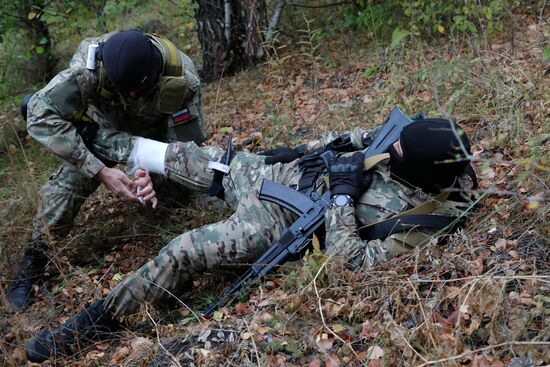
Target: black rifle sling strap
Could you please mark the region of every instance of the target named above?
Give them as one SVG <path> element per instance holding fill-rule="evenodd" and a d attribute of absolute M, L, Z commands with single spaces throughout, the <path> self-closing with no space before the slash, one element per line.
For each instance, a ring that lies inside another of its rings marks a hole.
<path fill-rule="evenodd" d="M 449 196 L 450 192 L 444 191 L 435 197 L 413 208 L 399 214 L 394 217 L 359 229 L 359 235 L 364 240 L 383 239 L 395 233 L 404 232 L 415 227 L 422 227 L 432 229 L 437 231 L 441 230 L 454 223 L 457 218 L 453 216 L 449 216 L 430 214 L 442 203 L 446 201 Z"/>
<path fill-rule="evenodd" d="M 383 239 L 395 233 L 405 232 L 416 227 L 420 227 L 432 229 L 437 231 L 445 228 L 456 222 L 456 217 L 430 214 L 421 214 L 389 219 L 372 225 L 360 228 L 359 233 L 361 239 L 371 241 L 369 240 Z"/>

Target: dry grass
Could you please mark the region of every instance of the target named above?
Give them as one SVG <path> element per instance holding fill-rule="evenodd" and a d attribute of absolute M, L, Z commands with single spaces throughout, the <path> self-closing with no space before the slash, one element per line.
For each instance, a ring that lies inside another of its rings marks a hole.
<path fill-rule="evenodd" d="M 482 201 L 465 230 L 454 235 L 445 245 L 431 245 L 363 272 L 351 273 L 341 270 L 337 262 L 326 262 L 322 254 L 312 254 L 304 264 L 266 282 L 253 291 L 249 300 L 224 310 L 214 320 L 198 322 L 185 307 L 173 313 L 158 312 L 149 307 L 129 321 L 130 327 L 112 340 L 87 347 L 78 356 L 49 361 L 47 365 L 144 365 L 257 366 L 338 366 L 424 366 L 429 365 L 518 366 L 550 364 L 550 274 L 548 210 L 549 189 L 550 83 L 541 60 L 543 45 L 548 44 L 549 28 L 535 19 L 520 18 L 520 23 L 528 25 L 517 37 L 514 50 L 505 40 L 496 40 L 488 50 L 463 40 L 431 47 L 415 39 L 404 49 L 376 51 L 365 38 L 347 35 L 325 41 L 313 76 L 300 50 L 287 51 L 264 66 L 206 86 L 205 113 L 211 123 L 211 143 L 223 143 L 225 133 L 232 132 L 240 147 L 253 150 L 276 144 L 296 145 L 331 129 L 343 130 L 356 126 L 370 127 L 381 123 L 392 107 L 397 105 L 409 113 L 423 111 L 432 116 L 451 116 L 466 129 L 472 139 Z M 184 230 L 216 219 L 190 209 L 168 209 L 156 215 L 119 201 L 100 191 L 90 199 L 78 218 L 79 227 L 62 243 L 51 274 L 60 273 L 40 291 L 39 302 L 28 312 L 13 316 L 3 307 L 0 346 L 6 366 L 20 363 L 17 346 L 45 326 L 53 325 L 86 304 L 90 298 L 103 296 L 127 273 L 152 256 L 164 242 Z M 43 162 L 41 149 L 27 141 L 28 147 L 0 156 L 2 176 L 1 263 L 3 282 L 14 272 L 16 255 L 28 232 L 36 197 L 37 189 L 55 162 Z M 207 302 L 202 293 L 217 294 L 220 278 L 205 277 L 183 301 L 197 311 Z M 94 253 L 93 259 L 75 260 L 74 247 Z M 2 126 L 16 119 L 13 109 L 4 114 Z"/>

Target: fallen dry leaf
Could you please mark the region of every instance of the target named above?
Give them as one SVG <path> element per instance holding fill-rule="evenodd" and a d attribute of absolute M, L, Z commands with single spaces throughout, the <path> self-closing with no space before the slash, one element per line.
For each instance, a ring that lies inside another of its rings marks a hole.
<path fill-rule="evenodd" d="M 379 346 L 377 345 L 373 345 L 375 346 L 370 346 L 367 350 L 367 355 L 368 359 L 375 360 L 379 359 L 383 357 L 385 353 L 383 349 Z"/>
<path fill-rule="evenodd" d="M 131 341 L 130 344 L 132 350 L 138 352 L 144 351 L 144 350 L 152 347 L 155 343 L 151 340 L 147 338 L 141 337 L 137 337 Z"/>

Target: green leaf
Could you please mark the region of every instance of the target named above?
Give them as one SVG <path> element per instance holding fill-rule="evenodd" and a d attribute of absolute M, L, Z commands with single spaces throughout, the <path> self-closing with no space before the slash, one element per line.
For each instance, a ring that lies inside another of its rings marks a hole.
<path fill-rule="evenodd" d="M 39 40 L 39 44 L 42 45 L 44 45 L 48 43 L 48 39 L 47 37 L 43 37 Z"/>
<path fill-rule="evenodd" d="M 217 321 L 221 321 L 223 318 L 223 311 L 219 310 L 217 311 L 215 311 L 213 315 L 213 319 Z"/>
<path fill-rule="evenodd" d="M 185 325 L 189 323 L 195 319 L 193 316 L 189 316 L 185 318 L 179 322 L 179 325 Z"/>
<path fill-rule="evenodd" d="M 365 69 L 363 73 L 363 76 L 368 79 L 369 79 L 376 74 L 379 70 L 379 66 L 375 65 L 376 66 L 371 66 Z"/>
<path fill-rule="evenodd" d="M 550 46 L 546 47 L 544 51 L 544 55 L 543 57 L 544 61 L 550 61 Z"/>
<path fill-rule="evenodd" d="M 45 49 L 41 46 L 39 46 L 35 48 L 36 53 L 39 54 L 43 54 L 45 51 Z"/>
<path fill-rule="evenodd" d="M 391 41 L 391 48 L 395 48 L 404 38 L 411 34 L 411 32 L 397 28 L 393 31 Z"/>

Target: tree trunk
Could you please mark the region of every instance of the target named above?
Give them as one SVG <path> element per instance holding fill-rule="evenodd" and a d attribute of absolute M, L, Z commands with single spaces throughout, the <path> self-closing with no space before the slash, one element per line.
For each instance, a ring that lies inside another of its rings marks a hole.
<path fill-rule="evenodd" d="M 36 76 L 44 81 L 51 79 L 54 75 L 57 60 L 52 50 L 52 43 L 49 30 L 46 24 L 39 19 L 35 19 L 31 20 L 26 19 L 27 29 L 30 31 L 34 45 L 42 47 L 43 51 L 42 53 L 37 53 L 37 64 L 40 65 L 41 72 L 35 73 Z M 47 42 L 40 42 L 44 40 Z"/>
<path fill-rule="evenodd" d="M 261 31 L 265 29 L 266 19 L 266 9 L 265 0 L 192 0 L 198 5 L 195 11 L 199 41 L 201 45 L 203 60 L 201 76 L 206 81 L 213 81 L 225 75 L 230 75 L 246 67 L 263 60 L 262 37 Z"/>

